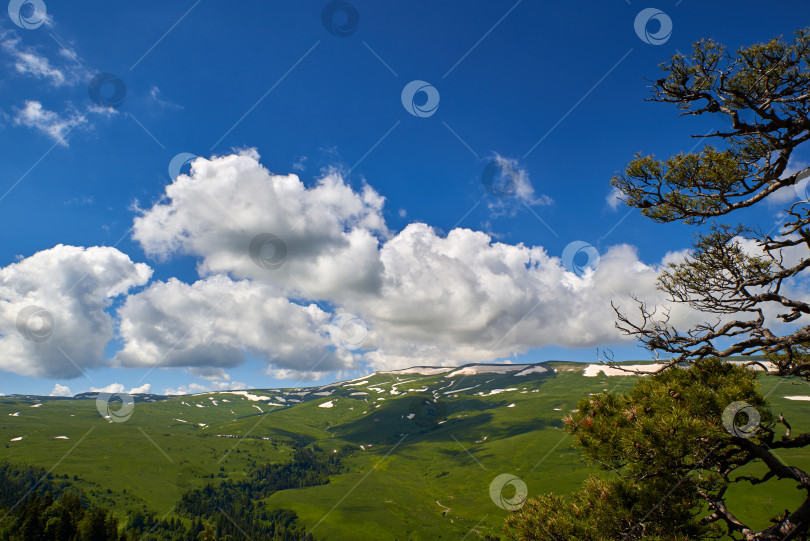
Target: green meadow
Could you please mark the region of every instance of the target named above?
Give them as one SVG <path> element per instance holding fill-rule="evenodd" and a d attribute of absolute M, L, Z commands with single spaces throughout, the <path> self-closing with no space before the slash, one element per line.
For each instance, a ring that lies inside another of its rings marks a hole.
<path fill-rule="evenodd" d="M 318 388 L 251 390 L 241 394 L 211 393 L 175 397 L 139 396 L 129 419 L 121 423 L 102 417 L 94 398 L 0 397 L 0 451 L 3 459 L 42 467 L 83 489 L 97 504 L 112 508 L 123 524 L 135 509 L 154 511 L 158 516 L 177 517 L 175 507 L 184 492 L 228 479 L 243 480 L 252 466 L 289 461 L 295 447 L 316 445 L 330 453 L 350 446 L 354 450 L 343 463 L 342 471 L 323 485 L 277 491 L 264 501 L 268 507 L 294 509 L 300 521 L 317 539 L 429 540 L 504 537 L 502 523 L 508 512 L 490 498 L 490 483 L 498 474 L 510 473 L 525 481 L 529 495 L 574 490 L 595 467 L 584 463 L 572 439 L 561 430 L 563 417 L 576 407 L 577 401 L 596 392 L 628 390 L 637 376 L 584 376 L 582 363 L 548 362 L 541 365 L 546 371 L 517 375 L 518 371 L 494 374 L 481 364 L 460 375 L 389 373 Z M 769 481 L 761 492 L 735 491 L 728 502 L 755 527 L 764 526 L 771 516 L 796 505 L 799 495 L 792 487 Z M 796 432 L 810 430 L 810 402 L 783 398 L 810 395 L 808 383 L 760 375 L 759 381 L 775 412 L 783 412 Z M 781 459 L 810 469 L 810 457 L 801 449 L 780 451 Z"/>

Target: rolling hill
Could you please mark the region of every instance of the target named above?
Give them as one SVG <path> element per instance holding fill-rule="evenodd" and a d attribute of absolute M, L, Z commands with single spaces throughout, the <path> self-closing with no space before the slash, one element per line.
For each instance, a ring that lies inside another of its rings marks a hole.
<path fill-rule="evenodd" d="M 562 430 L 562 417 L 576 408 L 578 399 L 596 393 L 629 389 L 637 378 L 595 365 L 552 361 L 529 365 L 468 365 L 457 368 L 419 366 L 317 387 L 213 392 L 180 396 L 137 395 L 128 418 L 119 417 L 114 401 L 106 415 L 92 392 L 69 398 L 12 395 L 0 398 L 0 457 L 13 463 L 39 466 L 85 491 L 94 502 L 113 509 L 121 522 L 128 521 L 136 509 L 188 520 L 176 507 L 187 491 L 228 480 L 243 481 L 259 465 L 288 463 L 298 449 L 316 446 L 328 453 L 341 453 L 341 468 L 327 483 L 275 491 L 263 500 L 269 508 L 294 509 L 300 521 L 317 539 L 471 539 L 503 536 L 502 524 L 509 511 L 494 503 L 489 486 L 498 475 L 511 474 L 525 482 L 529 494 L 572 491 L 592 470 Z M 759 380 L 775 411 L 783 411 L 797 431 L 808 430 L 810 384 L 762 375 Z M 730 501 L 765 525 L 770 516 L 794 505 L 792 490 L 779 490 L 777 485 L 760 497 L 747 494 L 733 495 Z M 810 457 L 786 449 L 785 459 L 810 468 Z"/>

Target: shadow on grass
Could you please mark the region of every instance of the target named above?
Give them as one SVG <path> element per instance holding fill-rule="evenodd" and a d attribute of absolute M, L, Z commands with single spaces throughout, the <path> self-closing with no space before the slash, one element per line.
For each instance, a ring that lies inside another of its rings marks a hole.
<path fill-rule="evenodd" d="M 522 419 L 511 422 L 500 419 L 498 423 L 492 423 L 495 416 L 491 411 L 505 407 L 508 401 L 502 400 L 494 403 L 474 398 L 443 399 L 436 403 L 430 395 L 420 396 L 409 396 L 388 400 L 378 408 L 371 409 L 363 418 L 336 427 L 332 430 L 337 438 L 357 444 L 394 444 L 405 434 L 409 434 L 408 443 L 425 440 L 435 441 L 443 439 L 452 440 L 451 434 L 462 441 L 471 440 L 469 433 L 480 438 L 485 432 L 489 439 L 507 438 L 552 427 L 562 427 L 562 420 L 532 419 Z"/>

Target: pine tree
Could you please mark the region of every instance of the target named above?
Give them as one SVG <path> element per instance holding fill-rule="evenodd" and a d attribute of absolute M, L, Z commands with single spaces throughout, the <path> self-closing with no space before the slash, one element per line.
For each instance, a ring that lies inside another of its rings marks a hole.
<path fill-rule="evenodd" d="M 601 393 L 580 400 L 577 413 L 564 418 L 565 430 L 574 436 L 587 461 L 599 465 L 603 473 L 589 477 L 580 490 L 569 496 L 547 494 L 531 500 L 507 520 L 507 529 L 516 540 L 543 540 L 698 540 L 733 532 L 747 540 L 771 541 L 806 538 L 810 525 L 810 477 L 801 469 L 783 464 L 773 453 L 810 444 L 810 434 L 776 436 L 777 424 L 788 424 L 782 416 L 773 416 L 756 384 L 757 373 L 744 367 L 714 359 L 703 359 L 684 369 L 676 366 L 641 380 L 628 393 Z M 773 518 L 773 526 L 758 532 L 747 526 L 742 511 L 728 508 L 725 494 L 732 485 L 744 485 L 758 491 L 762 483 L 777 479 L 793 480 L 806 498 L 795 510 Z M 766 472 L 760 479 L 742 475 L 737 470 L 755 462 L 765 464 Z"/>

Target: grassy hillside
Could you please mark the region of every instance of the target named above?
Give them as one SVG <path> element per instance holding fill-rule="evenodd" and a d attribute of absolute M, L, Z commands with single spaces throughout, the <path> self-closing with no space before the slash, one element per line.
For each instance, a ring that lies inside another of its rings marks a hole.
<path fill-rule="evenodd" d="M 101 505 L 113 508 L 122 522 L 134 508 L 145 508 L 173 517 L 179 497 L 187 490 L 225 479 L 242 480 L 252 465 L 288 461 L 295 447 L 316 444 L 329 451 L 354 446 L 341 474 L 332 476 L 327 485 L 278 491 L 267 500 L 268 505 L 293 509 L 318 539 L 455 539 L 502 535 L 502 523 L 508 512 L 495 505 L 488 494 L 491 480 L 501 473 L 512 473 L 525 481 L 530 495 L 549 491 L 564 492 L 574 489 L 591 470 L 561 430 L 561 419 L 582 397 L 607 390 L 623 390 L 633 385 L 636 376 L 584 376 L 584 364 L 549 362 L 530 370 L 493 373 L 500 368 L 481 365 L 436 374 L 384 373 L 320 388 L 256 390 L 240 393 L 211 393 L 179 397 L 141 397 L 126 423 L 103 419 L 93 398 L 57 399 L 42 397 L 0 397 L 0 458 L 39 466 L 70 479 Z M 775 410 L 784 412 L 796 431 L 809 430 L 810 402 L 784 399 L 789 395 L 810 396 L 809 385 L 762 375 L 759 379 Z M 779 491 L 775 482 L 763 496 L 736 493 L 729 503 L 742 506 L 764 525 L 769 516 L 795 504 L 792 489 Z M 810 459 L 803 450 L 783 451 L 783 459 L 810 468 Z"/>

